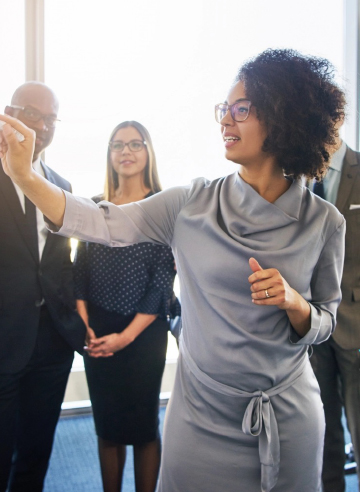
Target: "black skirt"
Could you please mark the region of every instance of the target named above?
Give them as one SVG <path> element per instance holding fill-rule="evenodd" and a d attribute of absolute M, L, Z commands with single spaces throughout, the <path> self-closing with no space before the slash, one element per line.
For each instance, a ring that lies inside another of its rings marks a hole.
<path fill-rule="evenodd" d="M 107 358 L 93 358 L 85 354 L 84 361 L 97 436 L 119 444 L 139 444 L 153 441 L 157 438 L 159 422 L 158 418 L 160 386 L 166 357 L 168 324 L 166 320 L 157 319 L 134 340 L 135 341 L 124 349 Z M 97 337 L 123 331 L 136 315 L 123 316 L 113 312 L 109 312 L 97 306 L 88 304 L 89 318 L 89 325 L 94 330 Z"/>

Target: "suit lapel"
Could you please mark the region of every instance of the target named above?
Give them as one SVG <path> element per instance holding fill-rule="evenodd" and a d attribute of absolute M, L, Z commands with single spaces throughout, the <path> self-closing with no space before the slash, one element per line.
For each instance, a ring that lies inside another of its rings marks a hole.
<path fill-rule="evenodd" d="M 351 193 L 355 178 L 360 168 L 356 153 L 348 147 L 346 152 L 341 174 L 341 179 L 337 196 L 336 206 L 341 213 L 344 213 L 345 207 Z"/>
<path fill-rule="evenodd" d="M 5 174 L 3 170 L 2 165 L 0 165 L 0 192 L 3 196 L 7 204 L 13 219 L 18 228 L 20 234 L 23 238 L 35 261 L 38 263 L 38 259 L 36 253 L 33 249 L 32 233 L 29 229 L 23 210 L 20 203 L 19 197 L 15 188 L 10 178 Z"/>
<path fill-rule="evenodd" d="M 53 242 L 56 241 L 56 237 L 50 232 L 48 231 L 46 240 L 44 248 L 42 254 L 41 258 L 41 262 L 45 259 L 47 254 L 50 249 Z M 54 184 L 56 184 L 56 181 L 53 176 L 50 169 L 47 167 L 43 161 L 41 161 L 41 165 L 43 170 L 45 179 Z"/>
<path fill-rule="evenodd" d="M 48 168 L 43 161 L 41 161 L 41 166 L 43 170 L 45 178 L 50 182 L 54 184 L 56 184 L 56 180 L 55 180 L 51 171 L 52 170 Z"/>

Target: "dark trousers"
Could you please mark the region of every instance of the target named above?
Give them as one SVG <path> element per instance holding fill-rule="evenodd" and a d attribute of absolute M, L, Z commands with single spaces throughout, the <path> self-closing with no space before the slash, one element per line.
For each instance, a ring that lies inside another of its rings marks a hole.
<path fill-rule="evenodd" d="M 360 454 L 360 354 L 358 349 L 344 350 L 331 337 L 325 343 L 313 346 L 314 352 L 310 360 L 319 383 L 325 414 L 326 427 L 324 449 L 324 459 L 322 477 L 324 492 L 345 492 L 345 476 L 344 472 L 345 454 L 344 430 L 342 424 L 342 408 L 345 408 L 347 423 L 350 432 L 356 458 L 359 478 Z"/>
<path fill-rule="evenodd" d="M 58 333 L 45 305 L 41 309 L 38 335 L 34 352 L 27 366 L 17 374 L 0 374 L 0 492 L 5 492 L 7 487 L 9 492 L 39 492 L 43 490 L 43 484 L 48 466 L 56 426 L 59 416 L 69 374 L 73 359 L 73 350 Z"/>

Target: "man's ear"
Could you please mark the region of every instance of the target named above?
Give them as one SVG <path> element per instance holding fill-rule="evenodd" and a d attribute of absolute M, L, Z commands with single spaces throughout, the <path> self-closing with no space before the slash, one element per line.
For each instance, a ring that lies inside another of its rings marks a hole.
<path fill-rule="evenodd" d="M 11 106 L 6 106 L 4 112 L 6 114 L 10 116 L 13 116 L 14 115 L 14 111 L 13 108 L 9 107 Z"/>

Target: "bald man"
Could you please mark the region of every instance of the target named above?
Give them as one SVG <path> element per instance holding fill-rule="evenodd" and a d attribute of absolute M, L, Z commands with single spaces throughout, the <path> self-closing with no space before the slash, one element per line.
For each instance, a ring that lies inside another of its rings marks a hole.
<path fill-rule="evenodd" d="M 0 374 L 0 492 L 20 492 L 36 492 L 42 490 L 51 452 L 54 435 L 75 350 L 82 352 L 85 336 L 85 326 L 75 310 L 69 239 L 47 233 L 42 214 L 26 199 L 21 191 L 4 172 L 0 166 Z M 48 180 L 66 190 L 71 190 L 71 185 L 42 162 L 40 155 L 52 142 L 57 121 L 58 101 L 50 87 L 38 82 L 28 82 L 17 89 L 12 97 L 11 104 L 5 108 L 5 113 L 18 118 L 37 133 L 33 157 L 33 168 Z"/>

